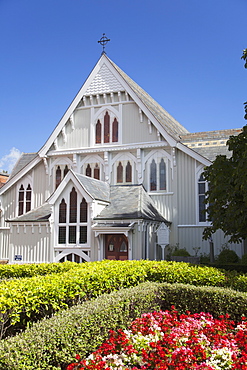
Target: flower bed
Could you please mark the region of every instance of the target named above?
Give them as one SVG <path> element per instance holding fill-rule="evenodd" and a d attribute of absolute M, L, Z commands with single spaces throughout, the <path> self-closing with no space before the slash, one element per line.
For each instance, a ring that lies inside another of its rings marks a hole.
<path fill-rule="evenodd" d="M 70 364 L 66 370 L 112 370 L 119 370 L 136 369 L 149 370 L 155 369 L 166 370 L 202 369 L 207 370 L 247 369 L 247 322 L 245 318 L 237 325 L 230 319 L 228 315 L 215 319 L 208 313 L 178 315 L 173 307 L 171 311 L 163 311 L 144 314 L 133 322 L 128 330 L 110 331 L 109 339 L 102 344 L 99 349 L 92 353 L 87 359 L 81 360 L 78 354 L 76 358 L 77 362 Z"/>

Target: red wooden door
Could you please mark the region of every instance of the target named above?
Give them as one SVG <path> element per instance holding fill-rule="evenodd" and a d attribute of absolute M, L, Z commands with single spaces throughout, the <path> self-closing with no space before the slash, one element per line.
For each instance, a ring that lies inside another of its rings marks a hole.
<path fill-rule="evenodd" d="M 123 260 L 127 260 L 128 258 L 128 240 L 126 236 L 122 234 L 115 234 L 111 235 L 106 235 L 105 240 L 105 259 Z"/>

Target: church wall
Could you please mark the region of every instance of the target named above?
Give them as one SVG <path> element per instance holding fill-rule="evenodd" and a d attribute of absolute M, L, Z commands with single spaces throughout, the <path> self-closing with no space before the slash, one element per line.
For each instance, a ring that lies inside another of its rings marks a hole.
<path fill-rule="evenodd" d="M 122 113 L 123 117 L 122 132 L 123 144 L 130 143 L 157 141 L 158 140 L 157 135 L 157 130 L 151 124 L 151 130 L 148 125 L 147 117 L 142 114 L 143 122 L 140 122 L 140 117 L 139 110 L 138 106 L 134 103 L 129 103 L 127 104 L 123 104 L 123 108 Z"/>
<path fill-rule="evenodd" d="M 35 224 L 31 225 L 27 224 L 16 224 L 11 226 L 12 229 L 10 235 L 10 247 L 11 253 L 10 258 L 10 262 L 15 263 L 15 255 L 21 256 L 21 263 L 33 263 L 52 262 L 52 259 L 50 245 L 50 228 L 48 223 L 44 224 Z"/>
<path fill-rule="evenodd" d="M 180 151 L 177 151 L 177 168 L 178 190 L 178 225 L 194 225 L 197 223 L 196 216 L 196 202 L 195 165 L 195 160 L 184 153 Z"/>
<path fill-rule="evenodd" d="M 193 257 L 196 251 L 192 248 L 200 248 L 198 251 L 198 257 L 202 254 L 208 255 L 210 250 L 209 241 L 202 240 L 202 235 L 204 227 L 203 226 L 199 227 L 193 226 L 195 227 L 178 227 L 178 236 L 179 244 L 180 248 L 185 248 Z M 219 254 L 221 250 L 225 243 L 227 243 L 228 239 L 224 237 L 223 232 L 219 230 L 213 236 L 214 250 L 215 256 Z M 229 249 L 233 250 L 241 257 L 244 252 L 243 248 L 243 244 L 232 243 L 232 244 L 228 243 Z"/>
<path fill-rule="evenodd" d="M 32 195 L 33 197 L 33 208 L 36 208 L 44 204 L 49 194 L 48 191 L 48 175 L 46 174 L 44 165 L 42 162 L 37 166 L 35 168 L 33 174 L 33 185 L 32 187 L 33 191 Z"/>
<path fill-rule="evenodd" d="M 85 147 L 89 147 L 90 137 L 90 116 L 91 118 L 90 108 L 86 109 L 79 109 L 74 112 L 74 128 L 69 120 L 64 127 L 64 135 L 61 133 L 59 134 L 57 142 L 59 149 L 65 149 Z"/>
<path fill-rule="evenodd" d="M 0 260 L 8 260 L 9 258 L 9 250 L 10 252 L 9 245 L 9 239 L 10 233 L 9 235 L 9 230 L 8 228 L 4 228 L 6 229 L 0 227 Z"/>

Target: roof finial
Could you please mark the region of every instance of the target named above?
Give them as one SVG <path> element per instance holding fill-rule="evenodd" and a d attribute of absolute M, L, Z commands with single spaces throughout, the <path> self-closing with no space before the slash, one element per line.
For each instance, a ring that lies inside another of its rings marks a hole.
<path fill-rule="evenodd" d="M 99 41 L 97 42 L 100 43 L 103 47 L 103 49 L 102 54 L 106 54 L 105 51 L 105 45 L 111 40 L 109 39 L 105 36 L 105 33 L 103 33 L 103 35 Z"/>

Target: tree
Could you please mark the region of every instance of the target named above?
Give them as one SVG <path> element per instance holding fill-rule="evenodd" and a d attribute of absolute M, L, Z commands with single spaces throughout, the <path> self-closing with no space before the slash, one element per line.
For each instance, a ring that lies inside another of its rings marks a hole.
<path fill-rule="evenodd" d="M 206 195 L 206 204 L 208 219 L 212 224 L 204 229 L 203 235 L 203 239 L 208 240 L 219 228 L 223 231 L 225 235 L 230 237 L 228 242 L 238 242 L 247 239 L 247 125 L 245 125 L 239 135 L 235 136 L 231 136 L 227 142 L 228 148 L 232 153 L 231 158 L 221 155 L 217 156 L 212 165 L 206 168 L 203 174 L 205 179 L 209 184 L 209 189 Z M 241 58 L 245 61 L 244 67 L 247 68 L 247 49 L 245 49 Z M 247 119 L 247 102 L 244 103 L 245 114 L 244 118 Z"/>

